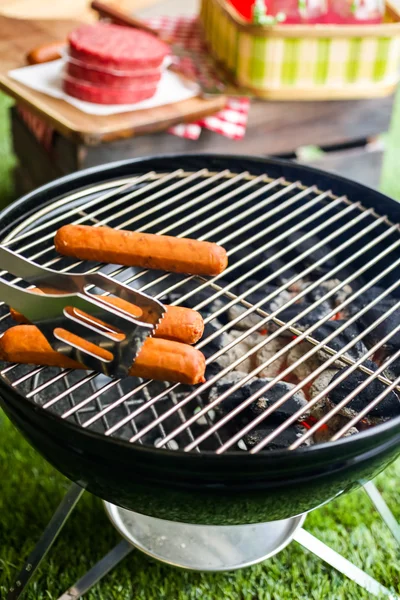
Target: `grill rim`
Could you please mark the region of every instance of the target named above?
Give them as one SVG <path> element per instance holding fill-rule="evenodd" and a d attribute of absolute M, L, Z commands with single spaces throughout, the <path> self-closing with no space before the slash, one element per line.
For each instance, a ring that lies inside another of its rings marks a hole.
<path fill-rule="evenodd" d="M 170 450 L 131 443 L 119 438 L 106 437 L 99 433 L 84 429 L 73 423 L 61 419 L 56 415 L 42 408 L 16 390 L 10 388 L 0 378 L 0 390 L 4 390 L 5 394 L 0 396 L 0 402 L 3 406 L 14 400 L 14 392 L 18 398 L 16 402 L 27 400 L 30 407 L 11 405 L 10 413 L 20 413 L 18 420 L 27 418 L 27 408 L 44 424 L 46 420 L 59 426 L 67 435 L 70 431 L 73 436 L 57 441 L 61 445 L 74 439 L 74 434 L 89 444 L 93 441 L 103 446 L 105 455 L 109 449 L 117 446 L 119 450 L 130 454 L 129 459 L 137 458 L 139 462 L 132 462 L 135 468 L 152 469 L 148 472 L 139 472 L 143 478 L 158 483 L 164 481 L 171 486 L 179 483 L 189 487 L 199 483 L 203 486 L 213 485 L 217 482 L 223 485 L 242 485 L 249 489 L 262 485 L 275 484 L 280 481 L 287 483 L 291 477 L 304 478 L 311 476 L 315 478 L 326 476 L 326 466 L 334 474 L 352 466 L 356 462 L 372 459 L 380 454 L 389 452 L 395 444 L 398 448 L 400 444 L 400 417 L 376 426 L 352 436 L 332 442 L 318 444 L 293 450 L 268 450 L 255 454 L 234 450 L 218 455 L 211 452 L 187 453 L 180 450 Z M 181 475 L 181 480 L 169 481 L 170 474 Z M 198 479 L 202 475 L 207 475 L 207 481 Z M 202 467 L 193 472 L 193 466 Z M 254 481 L 257 472 L 261 477 Z M 238 472 L 238 468 L 243 469 L 246 473 Z M 34 419 L 28 417 L 31 426 Z M 210 472 L 216 478 L 211 481 Z M 375 443 L 377 436 L 380 443 Z M 373 432 L 379 428 L 379 432 Z"/>
<path fill-rule="evenodd" d="M 271 157 L 235 155 L 208 153 L 184 154 L 180 153 L 144 157 L 109 163 L 67 175 L 43 186 L 24 196 L 7 207 L 0 212 L 0 223 L 6 222 L 0 233 L 2 240 L 17 225 L 20 219 L 27 216 L 26 208 L 33 203 L 35 211 L 38 199 L 42 207 L 59 199 L 66 194 L 98 184 L 117 180 L 122 177 L 150 171 L 167 172 L 179 168 L 187 170 L 199 170 L 206 163 L 209 170 L 222 170 L 228 168 L 232 171 L 254 170 L 257 163 L 264 173 L 269 169 L 282 169 L 281 173 L 274 173 L 274 178 L 284 177 L 290 180 L 300 179 L 304 185 L 312 185 L 321 188 L 328 186 L 337 195 L 349 196 L 355 201 L 354 195 L 360 194 L 365 207 L 372 208 L 381 216 L 388 216 L 390 220 L 398 221 L 396 213 L 400 216 L 400 208 L 397 203 L 386 195 L 343 177 L 314 168 Z M 387 434 L 391 432 L 396 436 L 396 430 L 400 423 L 400 415 L 353 436 L 294 450 L 266 450 L 258 454 L 264 463 L 276 463 L 289 458 L 312 456 L 315 465 L 315 450 L 319 450 L 321 459 L 327 449 L 330 454 L 352 448 L 354 452 L 345 452 L 347 459 L 360 453 L 355 448 L 369 443 L 377 438 L 388 440 Z M 215 456 L 214 452 L 188 453 L 180 449 L 174 451 L 131 443 L 122 439 L 110 437 L 111 443 L 129 447 L 131 452 L 139 452 L 150 457 L 164 455 L 170 459 L 180 459 L 198 455 L 202 461 Z M 106 435 L 86 430 L 49 412 L 0 379 L 0 389 L 16 395 L 19 403 L 28 401 L 29 405 L 42 415 L 66 424 L 71 431 L 88 434 L 104 442 Z M 231 449 L 218 460 L 222 462 L 241 459 L 254 465 L 254 455 L 250 459 L 250 453 Z"/>

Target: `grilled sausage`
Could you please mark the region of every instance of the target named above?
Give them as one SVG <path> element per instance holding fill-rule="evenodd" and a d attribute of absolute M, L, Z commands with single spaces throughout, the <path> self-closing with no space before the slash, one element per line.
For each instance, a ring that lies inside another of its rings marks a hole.
<path fill-rule="evenodd" d="M 215 276 L 223 272 L 229 262 L 224 248 L 214 243 L 194 240 L 187 238 L 179 238 L 121 230 L 116 230 L 106 227 L 95 227 L 80 225 L 66 225 L 57 231 L 54 242 L 57 252 L 63 255 L 85 260 L 146 268 L 181 273 Z"/>
<path fill-rule="evenodd" d="M 131 376 L 193 385 L 204 382 L 205 364 L 205 358 L 200 351 L 186 344 L 162 339 L 148 338 L 143 345 L 129 372 Z M 35 325 L 17 325 L 7 330 L 0 339 L 0 357 L 3 361 L 39 365 L 54 366 L 63 368 L 84 369 L 84 365 L 54 350 L 45 337 Z M 82 347 L 106 358 L 110 358 L 110 354 L 94 345 L 60 328 L 57 332 L 63 339 L 77 344 Z"/>
<path fill-rule="evenodd" d="M 201 339 L 204 329 L 204 322 L 199 312 L 188 308 L 175 306 L 167 306 L 166 311 L 155 332 L 154 337 L 190 344 L 194 344 Z M 118 297 L 102 297 L 102 300 L 112 305 L 124 310 L 133 316 L 139 318 L 141 314 L 140 308 Z M 24 324 L 30 323 L 23 315 L 11 307 L 10 312 L 11 316 L 17 323 Z M 43 293 L 43 291 L 35 288 L 31 290 L 37 293 Z M 58 293 L 54 290 L 48 290 L 48 293 Z M 76 312 L 82 315 L 81 311 L 77 310 Z"/>
<path fill-rule="evenodd" d="M 35 48 L 29 52 L 26 56 L 27 63 L 31 65 L 39 64 L 56 60 L 61 58 L 63 49 L 66 47 L 66 41 L 56 41 L 56 42 L 45 44 Z"/>

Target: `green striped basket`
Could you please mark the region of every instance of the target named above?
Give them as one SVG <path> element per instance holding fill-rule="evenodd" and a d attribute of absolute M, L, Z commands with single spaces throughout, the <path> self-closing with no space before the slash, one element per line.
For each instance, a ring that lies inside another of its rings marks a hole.
<path fill-rule="evenodd" d="M 227 0 L 201 0 L 200 20 L 209 51 L 230 80 L 254 95 L 266 98 L 290 100 L 341 99 L 383 96 L 392 93 L 399 80 L 400 38 L 400 15 L 394 6 L 386 4 L 385 22 L 380 25 L 291 25 L 257 26 L 245 22 Z"/>

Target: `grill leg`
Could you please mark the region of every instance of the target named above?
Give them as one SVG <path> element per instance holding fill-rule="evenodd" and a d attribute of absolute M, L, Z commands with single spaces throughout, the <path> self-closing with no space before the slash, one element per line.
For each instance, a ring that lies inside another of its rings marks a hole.
<path fill-rule="evenodd" d="M 15 600 L 20 597 L 30 580 L 56 539 L 61 530 L 85 490 L 76 484 L 72 484 L 56 510 L 38 542 L 26 561 L 14 584 L 9 590 L 7 596 L 7 600 Z"/>
<path fill-rule="evenodd" d="M 126 540 L 122 540 L 108 553 L 99 561 L 57 600 L 76 600 L 82 596 L 98 582 L 124 558 L 133 550 L 133 546 Z"/>
<path fill-rule="evenodd" d="M 363 485 L 365 491 L 369 497 L 372 503 L 389 529 L 399 546 L 400 544 L 400 526 L 396 519 L 377 488 L 374 483 L 371 481 Z"/>
<path fill-rule="evenodd" d="M 347 577 L 374 596 L 384 596 L 395 600 L 399 597 L 395 595 L 366 573 L 308 532 L 305 529 L 301 528 L 295 532 L 294 539 L 305 548 L 313 553 L 318 557 Z"/>

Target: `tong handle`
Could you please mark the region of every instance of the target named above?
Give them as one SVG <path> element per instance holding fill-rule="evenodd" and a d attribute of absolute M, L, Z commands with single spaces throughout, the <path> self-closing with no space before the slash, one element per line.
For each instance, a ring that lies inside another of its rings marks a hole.
<path fill-rule="evenodd" d="M 101 298 L 89 294 L 89 288 L 97 287 L 107 292 L 138 306 L 141 310 L 142 314 L 139 320 L 145 323 L 155 324 L 163 315 L 165 310 L 164 306 L 158 301 L 144 293 L 136 290 L 101 273 L 76 274 L 72 273 L 61 273 L 48 268 L 39 266 L 35 263 L 0 245 L 0 265 L 6 266 L 6 271 L 40 288 L 52 289 L 51 295 L 55 305 L 57 301 L 57 295 L 81 294 L 86 296 L 88 302 L 110 312 L 110 307 L 102 302 Z M 30 318 L 17 304 L 18 300 L 17 294 L 22 289 L 2 281 L 1 289 L 4 293 L 3 297 L 6 302 Z M 84 299 L 77 300 L 71 298 L 75 307 L 85 311 Z M 58 306 L 66 306 L 61 302 Z M 86 309 L 90 308 L 86 303 Z"/>
<path fill-rule="evenodd" d="M 83 291 L 82 285 L 76 284 L 79 280 L 80 276 L 61 273 L 38 265 L 29 259 L 22 257 L 18 254 L 0 245 L 0 267 L 27 282 L 34 284 L 39 288 L 41 283 L 60 291 L 59 294 L 72 293 Z"/>
<path fill-rule="evenodd" d="M 25 258 L 23 258 L 16 253 L 0 245 L 0 267 L 18 277 L 28 282 L 32 279 L 40 278 L 43 272 L 43 268 Z"/>

